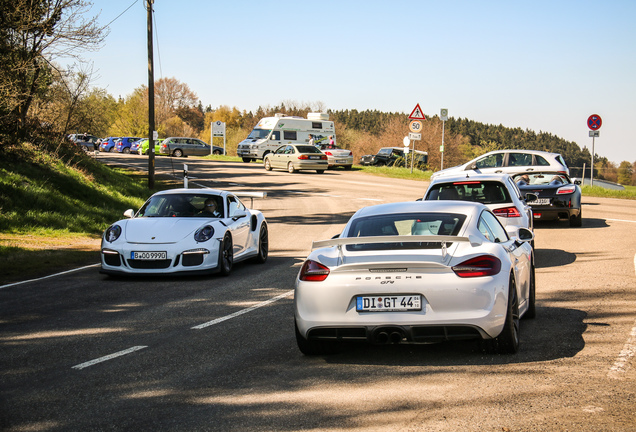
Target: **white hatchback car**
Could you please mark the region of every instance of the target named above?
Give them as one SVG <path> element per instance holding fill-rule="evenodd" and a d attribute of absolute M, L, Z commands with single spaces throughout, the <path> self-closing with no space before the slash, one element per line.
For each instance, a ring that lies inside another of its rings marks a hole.
<path fill-rule="evenodd" d="M 486 174 L 465 173 L 453 175 L 443 176 L 433 179 L 424 195 L 423 200 L 427 201 L 446 200 L 453 200 L 479 202 L 487 206 L 498 218 L 503 226 L 515 226 L 533 229 L 533 219 L 532 208 L 525 200 L 537 199 L 535 195 L 529 194 L 524 198 L 514 181 L 508 174 Z"/>
<path fill-rule="evenodd" d="M 518 174 L 525 172 L 541 171 L 546 172 L 564 173 L 569 175 L 569 169 L 561 154 L 532 150 L 498 150 L 487 153 L 461 165 L 445 169 L 434 173 L 431 177 L 431 179 L 451 174 L 458 174 L 467 171 L 476 171 L 480 173 L 497 173 Z"/>

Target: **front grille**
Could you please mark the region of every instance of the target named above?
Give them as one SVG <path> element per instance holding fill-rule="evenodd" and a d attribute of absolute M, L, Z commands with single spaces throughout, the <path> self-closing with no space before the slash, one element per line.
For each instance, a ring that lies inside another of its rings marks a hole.
<path fill-rule="evenodd" d="M 202 264 L 204 259 L 204 255 L 202 254 L 183 254 L 182 261 L 182 265 L 185 266 L 198 266 Z"/>
<path fill-rule="evenodd" d="M 171 259 L 161 260 L 134 260 L 130 259 L 126 261 L 130 267 L 136 269 L 164 269 L 169 267 L 171 263 Z"/>

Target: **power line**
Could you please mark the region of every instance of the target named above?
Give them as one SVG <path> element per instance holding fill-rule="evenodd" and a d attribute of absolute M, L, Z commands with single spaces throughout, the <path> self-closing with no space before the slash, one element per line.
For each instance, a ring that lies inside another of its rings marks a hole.
<path fill-rule="evenodd" d="M 114 22 L 118 19 L 130 9 L 136 4 L 134 3 L 138 3 L 139 0 L 135 0 L 132 4 L 121 13 L 119 15 L 106 25 L 105 24 L 104 28 L 108 27 Z"/>

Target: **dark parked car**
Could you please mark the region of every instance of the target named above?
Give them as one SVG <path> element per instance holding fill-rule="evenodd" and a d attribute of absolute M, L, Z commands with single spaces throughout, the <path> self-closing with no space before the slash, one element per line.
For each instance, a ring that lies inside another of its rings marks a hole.
<path fill-rule="evenodd" d="M 107 152 L 114 152 L 115 150 L 115 146 L 118 139 L 119 141 L 119 137 L 107 137 L 109 138 L 104 139 L 100 145 L 100 151 Z"/>
<path fill-rule="evenodd" d="M 133 143 L 141 139 L 142 138 L 136 137 L 122 137 L 116 141 L 115 148 L 116 151 L 121 153 L 125 153 L 127 154 L 131 152 L 131 147 Z"/>
<path fill-rule="evenodd" d="M 85 151 L 93 151 L 99 149 L 99 143 L 98 145 L 99 138 L 95 136 L 89 134 L 83 133 L 85 134 L 70 134 L 68 137 L 69 140 L 79 146 Z"/>
<path fill-rule="evenodd" d="M 547 220 L 568 219 L 571 227 L 580 227 L 582 223 L 581 197 L 580 180 L 572 180 L 566 173 L 544 172 L 536 172 L 532 173 L 522 173 L 513 177 L 523 196 L 529 193 L 537 195 L 538 199 L 528 201 L 533 211 L 534 220 Z"/>
<path fill-rule="evenodd" d="M 393 166 L 398 161 L 404 163 L 404 147 L 386 147 L 379 150 L 377 154 L 373 155 L 363 155 L 360 160 L 360 165 L 367 166 L 373 165 L 374 166 Z M 427 152 L 415 150 L 415 158 L 414 165 L 419 168 L 420 168 L 427 164 L 428 160 L 428 156 Z"/>

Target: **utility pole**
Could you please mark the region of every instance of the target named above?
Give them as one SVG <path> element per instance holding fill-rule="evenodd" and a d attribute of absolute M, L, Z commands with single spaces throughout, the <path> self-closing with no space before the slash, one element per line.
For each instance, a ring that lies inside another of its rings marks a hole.
<path fill-rule="evenodd" d="M 148 185 L 149 189 L 154 189 L 155 159 L 155 149 L 154 132 L 155 128 L 154 87 L 153 45 L 152 9 L 152 7 L 154 0 L 147 0 L 147 25 L 148 31 L 147 35 L 148 53 L 148 101 L 149 115 L 148 119 L 149 127 L 149 149 L 148 153 L 149 157 L 148 162 Z"/>

